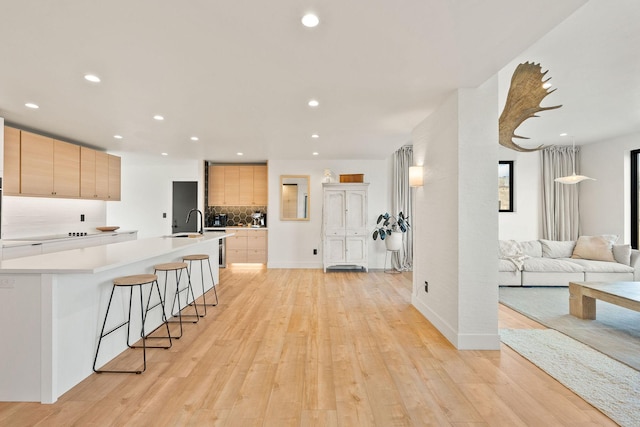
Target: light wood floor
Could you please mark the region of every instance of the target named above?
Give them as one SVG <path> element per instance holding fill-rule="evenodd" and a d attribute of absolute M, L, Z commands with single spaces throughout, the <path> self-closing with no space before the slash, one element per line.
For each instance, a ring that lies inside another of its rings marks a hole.
<path fill-rule="evenodd" d="M 151 349 L 147 371 L 141 375 L 121 374 L 94 374 L 61 397 L 56 404 L 0 403 L 0 426 L 101 426 L 105 425 L 160 426 L 543 426 L 616 425 L 612 421 L 506 346 L 499 351 L 457 351 L 410 305 L 411 273 L 398 274 L 341 272 L 324 274 L 321 270 L 233 269 L 221 271 L 220 301 L 198 325 L 188 325 L 184 336 L 169 350 Z M 535 328 L 542 327 L 500 305 L 500 327 Z M 140 350 L 128 350 L 118 362 L 139 362 Z"/>

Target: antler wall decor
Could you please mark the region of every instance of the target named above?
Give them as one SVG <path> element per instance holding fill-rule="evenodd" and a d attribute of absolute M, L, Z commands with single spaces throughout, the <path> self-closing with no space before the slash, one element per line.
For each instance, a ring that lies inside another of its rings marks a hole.
<path fill-rule="evenodd" d="M 526 62 L 518 65 L 513 74 L 504 109 L 499 119 L 499 144 L 508 148 L 522 152 L 536 151 L 542 149 L 543 145 L 531 149 L 522 147 L 513 142 L 513 138 L 530 139 L 515 134 L 515 129 L 530 117 L 539 117 L 535 114 L 542 111 L 560 108 L 562 105 L 541 108 L 540 104 L 544 98 L 556 89 L 550 91 L 542 85 L 551 79 L 542 80 L 548 71 L 542 72 L 540 64 Z"/>

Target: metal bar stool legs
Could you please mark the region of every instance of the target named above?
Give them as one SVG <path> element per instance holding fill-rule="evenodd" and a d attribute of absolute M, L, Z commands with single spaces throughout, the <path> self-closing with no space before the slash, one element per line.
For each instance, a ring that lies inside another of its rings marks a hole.
<path fill-rule="evenodd" d="M 149 296 L 149 301 L 155 285 L 159 299 L 161 296 L 156 275 L 146 274 L 139 275 L 127 276 L 114 279 L 112 288 L 94 359 L 93 366 L 94 373 L 131 373 L 140 374 L 146 370 L 146 348 L 151 347 L 146 345 L 145 324 L 148 306 L 144 306 L 142 285 L 151 284 Z M 96 365 L 102 339 L 124 326 L 127 325 L 127 346 L 131 348 L 136 348 L 130 344 L 130 332 L 133 291 L 133 287 L 137 287 L 139 291 L 140 302 L 141 328 L 140 335 L 142 342 L 143 356 L 143 365 L 142 369 L 132 370 L 112 370 L 96 369 Z M 116 287 L 129 287 L 129 300 L 127 320 L 105 332 L 108 317 Z M 169 348 L 171 345 L 171 341 L 169 346 L 155 347 L 156 348 Z M 166 316 L 163 315 L 164 324 L 166 324 Z M 167 333 L 170 333 L 167 325 Z M 164 313 L 164 306 L 162 303 L 163 311 Z"/>
<path fill-rule="evenodd" d="M 168 323 L 179 323 L 179 335 L 172 336 L 172 338 L 179 339 L 183 333 L 183 317 L 193 317 L 196 319 L 191 323 L 197 323 L 199 318 L 197 307 L 194 307 L 196 315 L 182 314 L 183 307 L 181 301 L 180 295 L 183 291 L 187 291 L 185 306 L 189 305 L 188 301 L 189 297 L 189 292 L 191 292 L 192 301 L 195 301 L 195 297 L 191 283 L 189 272 L 187 269 L 187 264 L 182 262 L 174 262 L 172 263 L 165 263 L 154 266 L 155 272 L 161 271 L 165 271 L 165 280 L 164 297 L 166 302 L 166 291 L 168 275 L 169 271 L 174 271 L 176 280 L 176 290 L 174 294 L 173 302 L 171 308 L 171 317 L 178 317 L 177 321 L 173 321 L 169 320 Z M 187 283 L 185 287 L 180 288 L 180 284 L 183 270 L 187 272 Z M 176 301 L 178 304 L 178 310 L 176 314 L 175 310 Z"/>
<path fill-rule="evenodd" d="M 202 293 L 203 303 L 201 304 L 191 303 L 200 306 L 204 308 L 204 314 L 200 315 L 202 317 L 206 316 L 207 312 L 207 306 L 217 306 L 219 302 L 216 289 L 216 284 L 212 272 L 209 255 L 205 254 L 196 254 L 192 255 L 188 255 L 183 257 L 183 261 L 189 261 L 189 267 L 188 272 L 191 272 L 192 264 L 193 261 L 200 261 L 201 279 Z M 205 259 L 208 264 L 212 286 L 205 291 L 204 282 L 203 263 Z M 207 304 L 206 299 L 206 293 L 212 289 L 214 290 L 215 299 L 215 303 L 211 303 Z"/>

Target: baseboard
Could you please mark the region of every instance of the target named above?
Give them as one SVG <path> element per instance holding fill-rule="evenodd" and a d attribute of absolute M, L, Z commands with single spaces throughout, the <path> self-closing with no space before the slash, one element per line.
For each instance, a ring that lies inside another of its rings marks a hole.
<path fill-rule="evenodd" d="M 267 268 L 272 269 L 323 269 L 323 265 L 322 262 L 316 263 L 318 262 L 303 262 L 299 263 L 277 262 L 267 262 Z"/>
<path fill-rule="evenodd" d="M 412 305 L 430 322 L 431 322 L 438 331 L 459 350 L 500 350 L 500 339 L 497 328 L 495 334 L 461 334 L 453 328 L 440 316 L 423 303 L 414 295 L 412 295 Z"/>

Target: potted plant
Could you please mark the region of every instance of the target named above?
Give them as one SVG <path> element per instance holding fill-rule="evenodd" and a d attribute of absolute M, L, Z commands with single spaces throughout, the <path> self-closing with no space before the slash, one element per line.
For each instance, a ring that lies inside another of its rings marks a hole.
<path fill-rule="evenodd" d="M 401 212 L 396 216 L 386 213 L 379 215 L 372 236 L 375 241 L 379 236 L 385 243 L 387 250 L 400 250 L 402 243 L 402 233 L 405 233 L 409 229 L 410 225 L 406 216 Z"/>

